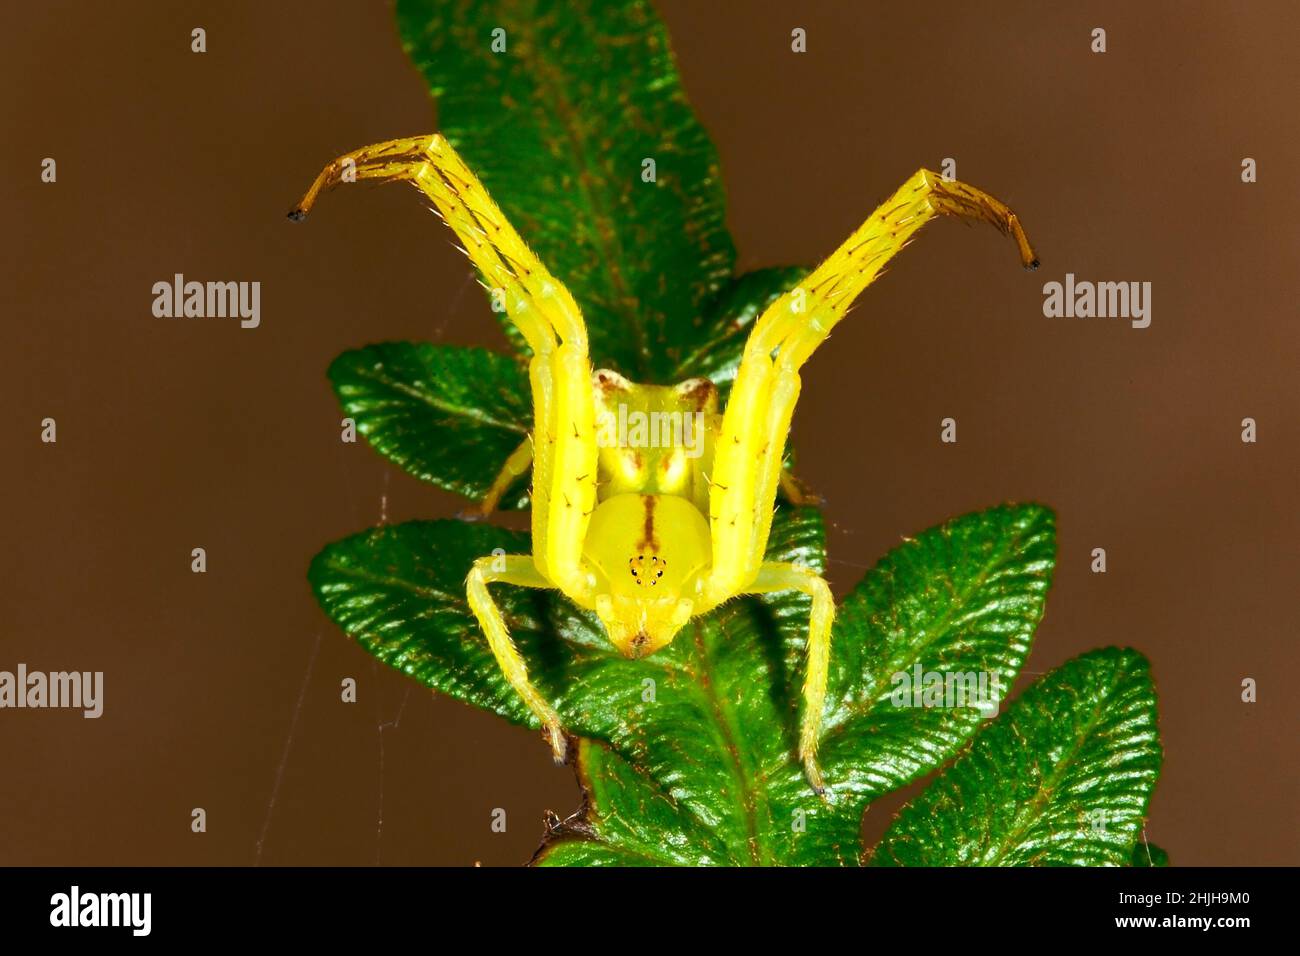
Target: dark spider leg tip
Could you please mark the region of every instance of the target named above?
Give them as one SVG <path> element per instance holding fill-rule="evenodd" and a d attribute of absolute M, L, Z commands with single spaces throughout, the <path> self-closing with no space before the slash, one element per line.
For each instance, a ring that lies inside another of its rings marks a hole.
<path fill-rule="evenodd" d="M 1040 265 L 1040 261 L 1038 258 L 1034 258 L 1031 262 L 1025 265 L 1025 270 L 1029 272 L 1036 271 Z"/>
<path fill-rule="evenodd" d="M 288 219 L 293 222 L 299 222 L 304 221 L 307 216 L 307 211 L 296 207 L 290 210 L 287 216 Z"/>

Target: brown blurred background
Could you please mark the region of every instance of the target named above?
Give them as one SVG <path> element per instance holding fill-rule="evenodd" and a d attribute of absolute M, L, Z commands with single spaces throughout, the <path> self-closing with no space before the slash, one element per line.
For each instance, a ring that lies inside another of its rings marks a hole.
<path fill-rule="evenodd" d="M 343 445 L 325 367 L 343 349 L 404 337 L 504 347 L 504 339 L 447 233 L 406 188 L 337 196 L 303 228 L 286 223 L 283 213 L 326 161 L 351 147 L 437 128 L 426 87 L 402 54 L 388 4 L 44 2 L 11 7 L 0 47 L 0 202 L 3 208 L 4 556 L 0 569 L 0 668 L 104 670 L 106 714 L 96 722 L 69 711 L 0 711 L 0 862 L 12 864 L 518 864 L 535 849 L 544 809 L 573 810 L 578 789 L 535 735 L 426 691 L 372 661 L 322 616 L 305 583 L 306 563 L 322 544 L 378 522 L 453 515 L 463 501 L 410 479 L 363 444 Z M 1011 245 L 990 230 L 938 223 L 899 259 L 810 365 L 795 428 L 802 476 L 828 499 L 832 583 L 840 594 L 902 536 L 1007 499 L 1039 499 L 1059 511 L 1060 567 L 1025 680 L 1099 644 L 1133 644 L 1155 664 L 1166 758 L 1146 832 L 1181 864 L 1297 864 L 1297 440 L 1295 258 L 1300 245 L 1293 3 L 701 3 L 661 0 L 688 91 L 721 151 L 741 268 L 817 261 L 917 167 L 955 157 L 959 177 L 989 189 L 1019 211 L 1045 263 L 1036 277 L 1019 271 Z M 262 282 L 262 326 L 153 318 L 151 285 L 179 271 L 189 278 Z M 1152 281 L 1152 324 L 1043 318 L 1041 285 L 1069 272 L 1084 280 Z M 912 789 L 876 804 L 866 823 L 872 840 Z M 1107 548 L 1109 573 L 1089 573 L 1092 548 Z M 939 421 L 957 419 L 959 443 L 940 444 Z M 190 550 L 207 548 L 208 574 L 190 573 Z M 342 678 L 358 679 L 359 703 L 340 703 Z M 1240 182 L 1242 157 L 1259 161 L 1259 183 Z M 39 442 L 44 417 L 58 419 L 58 444 Z M 1109 52 L 1090 53 L 1090 30 L 1105 27 Z M 1239 701 L 1243 677 L 1259 681 L 1258 703 Z M 57 159 L 58 183 L 39 182 L 42 158 Z M 193 27 L 207 29 L 208 53 L 189 52 Z M 190 832 L 191 808 L 207 809 L 207 834 Z M 808 53 L 789 52 L 794 26 L 807 29 Z M 1258 420 L 1258 444 L 1239 440 L 1245 416 Z M 496 807 L 508 812 L 507 833 L 489 829 Z"/>

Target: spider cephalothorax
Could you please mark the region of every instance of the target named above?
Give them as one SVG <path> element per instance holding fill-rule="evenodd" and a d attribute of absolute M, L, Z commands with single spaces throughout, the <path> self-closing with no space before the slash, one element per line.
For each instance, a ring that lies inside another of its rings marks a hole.
<path fill-rule="evenodd" d="M 486 585 L 493 582 L 559 590 L 577 605 L 597 613 L 617 651 L 631 658 L 648 655 L 668 644 L 687 621 L 738 595 L 798 589 L 812 598 L 798 753 L 811 786 L 824 792 L 816 757 L 825 700 L 833 601 L 827 582 L 806 566 L 764 561 L 778 486 L 791 486 L 782 461 L 800 384 L 799 370 L 859 294 L 924 223 L 938 214 L 987 220 L 1015 239 L 1026 268 L 1038 265 L 1014 212 L 988 194 L 925 170 L 918 171 L 821 265 L 767 308 L 753 325 L 726 408 L 719 414 L 717 389 L 703 378 L 668 386 L 635 384 L 614 371 L 591 369 L 584 318 L 570 293 L 532 253 L 463 161 L 440 134 L 381 143 L 341 157 L 325 168 L 290 217 L 303 219 L 321 192 L 346 178 L 413 181 L 459 237 L 487 287 L 503 296 L 507 314 L 533 350 L 529 367 L 534 413 L 533 433 L 510 457 L 480 507 L 489 513 L 514 479 L 532 467 L 532 555 L 483 557 L 467 576 L 468 601 L 507 679 L 545 729 L 557 760 L 563 760 L 567 743 L 559 717 L 534 686 Z"/>

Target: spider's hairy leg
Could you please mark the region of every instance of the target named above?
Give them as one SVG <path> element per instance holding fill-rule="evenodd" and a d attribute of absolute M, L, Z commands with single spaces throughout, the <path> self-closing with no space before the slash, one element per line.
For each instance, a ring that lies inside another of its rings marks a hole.
<path fill-rule="evenodd" d="M 891 196 L 821 265 L 770 306 L 756 321 L 751 337 L 780 350 L 789 367 L 800 368 L 846 313 L 857 296 L 880 275 L 881 271 L 923 225 L 938 215 L 986 221 L 1015 240 L 1024 268 L 1034 270 L 1039 262 L 1015 213 L 1000 200 L 966 183 L 945 180 L 938 174 L 922 168 Z"/>
<path fill-rule="evenodd" d="M 549 578 L 549 571 L 546 561 L 546 545 L 549 535 L 549 508 L 552 468 L 555 441 L 553 423 L 554 385 L 551 367 L 551 353 L 534 356 L 529 365 L 530 387 L 534 409 L 534 431 L 532 435 L 533 468 L 531 486 L 531 529 L 535 563 L 539 571 Z"/>
<path fill-rule="evenodd" d="M 518 478 L 529 470 L 533 461 L 533 444 L 531 436 L 527 436 L 509 456 L 483 498 L 471 509 L 467 509 L 463 516 L 470 519 L 488 517 L 495 511 L 504 495 Z"/>
<path fill-rule="evenodd" d="M 708 580 L 708 606 L 721 603 L 747 583 L 745 572 L 750 562 L 754 514 L 757 505 L 754 465 L 763 448 L 764 429 L 752 425 L 765 419 L 772 382 L 771 362 L 754 363 L 744 378 L 738 377 L 732 391 L 717 439 L 709 492 L 709 519 L 711 535 L 712 567 Z"/>
<path fill-rule="evenodd" d="M 776 492 L 782 480 L 784 449 L 802 382 L 795 370 L 775 366 L 759 342 L 756 346 L 750 338 L 717 441 L 710 490 L 710 521 L 713 561 L 705 589 L 710 607 L 744 589 L 755 577 L 763 560 L 774 513 Z"/>
<path fill-rule="evenodd" d="M 825 789 L 816 758 L 825 703 L 831 633 L 835 609 L 833 595 L 826 581 L 809 568 L 789 563 L 764 562 L 752 584 L 746 588 L 746 593 L 764 593 L 794 589 L 809 595 L 812 599 L 803 694 L 804 701 L 800 729 L 798 754 L 809 782 L 815 792 L 824 797 Z"/>
<path fill-rule="evenodd" d="M 598 456 L 592 371 L 585 347 L 566 342 L 554 352 L 554 394 L 552 418 L 553 454 L 550 470 L 547 530 L 544 545 L 547 574 L 570 597 L 584 607 L 593 607 L 594 596 L 582 552 L 590 517 L 596 506 Z M 543 546 L 534 540 L 535 549 Z"/>
<path fill-rule="evenodd" d="M 480 557 L 473 566 L 466 581 L 468 603 L 488 640 L 493 655 L 507 680 L 545 730 L 556 762 L 564 763 L 566 749 L 566 740 L 559 716 L 529 680 L 526 666 L 511 637 L 500 610 L 492 599 L 487 587 L 489 583 L 507 583 L 525 587 L 547 589 L 555 586 L 537 570 L 531 557 L 523 555 Z"/>
<path fill-rule="evenodd" d="M 799 370 L 857 297 L 924 223 L 941 214 L 986 220 L 1016 240 L 1024 266 L 1035 269 L 1038 262 L 1015 214 L 1000 201 L 966 184 L 945 181 L 932 171 L 919 170 L 828 259 L 762 313 L 749 336 L 717 440 L 710 492 L 710 523 L 714 563 L 705 587 L 710 607 L 739 592 L 797 587 L 814 596 L 800 753 L 810 782 L 822 788 L 815 758 L 824 693 L 833 603 L 824 581 L 810 572 L 763 563 L 777 490 L 782 480 L 782 456 L 800 386 Z"/>
<path fill-rule="evenodd" d="M 967 184 L 945 181 L 936 173 L 920 169 L 823 263 L 769 306 L 757 320 L 748 339 L 719 434 L 711 482 L 710 505 L 716 572 L 711 584 L 717 601 L 747 583 L 764 555 L 776 490 L 781 480 L 781 457 L 799 387 L 799 370 L 857 297 L 923 224 L 938 215 L 964 216 L 988 221 L 1016 240 L 1026 268 L 1038 263 L 1015 214 L 1000 201 Z"/>
<path fill-rule="evenodd" d="M 586 332 L 579 308 L 565 286 L 554 278 L 518 234 L 474 174 L 440 133 L 383 142 L 343 155 L 325 167 L 289 216 L 296 221 L 306 217 L 321 194 L 348 181 L 411 182 L 432 201 L 435 209 L 457 235 L 486 287 L 503 292 L 507 313 L 537 355 L 551 350 L 557 333 L 565 341 L 580 342 L 585 349 Z"/>
<path fill-rule="evenodd" d="M 579 307 L 565 286 L 553 276 L 529 248 L 469 168 L 442 135 L 433 135 L 385 142 L 349 153 L 326 166 L 290 217 L 303 218 L 321 193 L 346 180 L 345 171 L 352 171 L 356 180 L 410 181 L 430 199 L 438 213 L 456 233 L 486 287 L 502 291 L 507 314 L 533 350 L 530 373 L 534 410 L 533 548 L 537 570 L 583 606 L 590 606 L 590 575 L 582 565 L 581 552 L 587 520 L 594 507 L 596 480 L 596 436 L 587 332 Z"/>
<path fill-rule="evenodd" d="M 341 183 L 374 179 L 389 182 L 413 179 L 412 170 L 417 169 L 429 144 L 429 135 L 392 140 L 370 145 L 340 156 L 325 166 L 312 183 L 300 201 L 288 214 L 291 220 L 300 221 L 307 217 L 319 197 Z"/>

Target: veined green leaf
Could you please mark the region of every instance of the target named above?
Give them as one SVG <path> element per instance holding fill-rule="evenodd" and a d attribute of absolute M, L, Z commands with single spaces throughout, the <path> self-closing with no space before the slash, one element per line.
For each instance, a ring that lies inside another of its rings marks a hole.
<path fill-rule="evenodd" d="M 861 811 L 870 800 L 901 786 L 945 762 L 994 714 L 1025 660 L 1051 584 L 1056 552 L 1054 514 L 1040 505 L 1005 505 L 959 517 L 904 542 L 879 562 L 841 604 L 833 634 L 827 707 L 821 753 L 824 776 L 838 798 Z M 943 696 L 936 700 L 925 692 L 936 682 L 942 683 Z"/>
<path fill-rule="evenodd" d="M 716 151 L 684 95 L 664 26 L 648 1 L 628 0 L 398 0 L 397 19 L 404 48 L 438 99 L 439 126 L 543 262 L 573 293 L 588 323 L 593 361 L 640 381 L 670 383 L 673 371 L 701 336 L 700 326 L 712 300 L 731 275 L 735 252 L 724 222 L 724 196 Z"/>
<path fill-rule="evenodd" d="M 1050 511 L 1025 505 L 967 516 L 927 533 L 888 556 L 851 595 L 836 627 L 823 764 L 833 799 L 829 805 L 811 794 L 794 753 L 810 602 L 795 591 L 739 600 L 687 625 L 671 646 L 645 660 L 626 660 L 609 648 L 598 621 L 556 594 L 496 585 L 493 589 L 534 681 L 574 733 L 609 744 L 607 749 L 584 749 L 579 768 L 589 783 L 588 829 L 554 840 L 593 839 L 604 848 L 547 849 L 545 862 L 655 856 L 648 833 L 627 827 L 631 806 L 653 807 L 656 828 L 680 835 L 654 859 L 659 863 L 856 864 L 861 811 L 866 800 L 937 764 L 953 752 L 981 720 L 970 708 L 892 708 L 888 700 L 888 673 L 923 659 L 927 667 L 994 668 L 1010 683 L 1039 614 L 1053 555 Z M 429 686 L 528 726 L 536 723 L 501 675 L 464 600 L 463 583 L 473 559 L 500 550 L 527 553 L 528 536 L 490 527 L 452 522 L 415 522 L 366 532 L 330 546 L 312 563 L 311 580 L 326 612 L 373 654 Z M 824 566 L 821 521 L 813 509 L 782 510 L 775 521 L 768 558 Z"/>
<path fill-rule="evenodd" d="M 683 815 L 680 832 L 711 832 L 716 844 L 690 840 L 694 862 L 766 863 L 857 859 L 857 820 L 833 814 L 807 787 L 791 786 L 795 741 L 794 725 L 802 665 L 788 667 L 788 647 L 806 639 L 808 600 L 793 591 L 739 600 L 687 625 L 671 646 L 643 660 L 626 660 L 608 646 L 598 620 L 556 594 L 501 585 L 492 588 L 536 686 L 555 705 L 570 732 L 603 742 Z M 509 553 L 528 553 L 528 536 L 488 526 L 441 520 L 377 528 L 329 545 L 314 561 L 308 575 L 325 612 L 372 654 L 428 686 L 524 725 L 537 726 L 495 663 L 464 598 L 464 581 L 472 561 L 499 548 Z M 812 508 L 778 513 L 769 550 L 772 560 L 798 561 L 819 569 L 824 562 L 821 518 Z M 770 786 L 776 778 L 783 782 L 778 794 Z"/>
<path fill-rule="evenodd" d="M 871 858 L 874 865 L 1129 865 L 1161 763 L 1156 697 L 1147 659 L 1132 649 L 1106 648 L 1073 659 L 1031 685 L 1003 716 L 982 731 L 964 756 L 902 810 Z"/>
<path fill-rule="evenodd" d="M 592 865 L 704 865 L 726 862 L 730 855 L 713 831 L 703 826 L 651 780 L 648 774 L 615 753 L 608 745 L 590 740 L 581 740 L 576 765 L 586 800 L 582 813 L 548 831 L 534 863 L 549 866 Z"/>
<path fill-rule="evenodd" d="M 413 476 L 474 499 L 482 497 L 512 451 L 526 438 L 532 408 L 526 373 L 516 361 L 483 349 L 392 341 L 346 352 L 333 361 L 328 373 L 343 410 L 376 450 Z M 527 479 L 523 478 L 502 501 L 503 507 L 527 506 Z"/>

